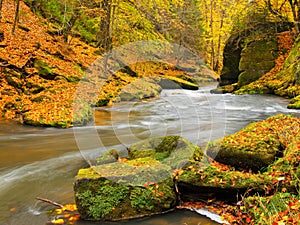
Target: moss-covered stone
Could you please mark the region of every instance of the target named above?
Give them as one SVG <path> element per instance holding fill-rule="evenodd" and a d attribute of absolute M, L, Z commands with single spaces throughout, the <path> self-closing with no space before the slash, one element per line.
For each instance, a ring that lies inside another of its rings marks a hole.
<path fill-rule="evenodd" d="M 238 32 L 235 30 L 226 43 L 224 50 L 223 57 L 223 66 L 220 77 L 220 85 L 222 86 L 230 84 L 237 83 L 239 75 L 243 72 L 249 69 L 256 69 L 260 70 L 260 76 L 271 69 L 274 65 L 274 60 L 277 56 L 277 45 L 276 36 L 278 32 L 282 32 L 288 30 L 291 24 L 287 23 L 279 24 L 265 21 L 257 24 L 253 24 L 253 28 L 248 28 Z M 249 80 L 254 80 L 252 79 L 246 79 Z"/>
<path fill-rule="evenodd" d="M 264 174 L 269 175 L 270 175 L 278 177 L 284 177 L 284 180 L 281 185 L 286 188 L 287 188 L 289 192 L 297 193 L 297 191 L 299 195 L 300 185 L 300 169 L 299 165 L 300 159 L 300 141 L 299 128 L 298 130 L 298 134 L 292 136 L 284 153 L 283 157 L 276 160 L 273 164 L 269 166 L 267 172 Z"/>
<path fill-rule="evenodd" d="M 264 121 L 253 123 L 235 134 L 227 136 L 220 140 L 208 144 L 207 154 L 220 162 L 231 165 L 237 168 L 250 169 L 254 171 L 258 171 L 265 168 L 276 160 L 276 157 L 282 156 L 288 142 L 294 133 L 299 131 L 300 127 L 300 123 L 299 119 L 283 115 L 276 115 L 278 116 L 271 117 Z"/>
<path fill-rule="evenodd" d="M 148 78 L 141 78 L 131 83 L 126 86 L 121 90 L 120 97 L 121 101 L 132 101 L 145 99 L 150 98 L 158 97 L 162 89 L 157 83 L 154 79 Z"/>
<path fill-rule="evenodd" d="M 187 80 L 182 79 L 178 77 L 166 76 L 164 77 L 167 79 L 162 78 L 160 82 L 159 83 L 163 88 L 168 89 L 181 89 L 179 88 L 190 90 L 198 90 L 198 86 L 195 81 L 191 79 Z"/>
<path fill-rule="evenodd" d="M 225 46 L 223 54 L 223 66 L 220 77 L 220 85 L 222 86 L 232 84 L 237 82 L 240 71 L 239 70 L 239 63 L 241 56 L 242 47 L 241 45 L 243 41 L 239 35 L 233 34 L 228 40 Z"/>
<path fill-rule="evenodd" d="M 289 105 L 288 106 L 289 109 L 300 109 L 300 95 L 298 95 L 298 96 L 294 98 L 291 100 Z"/>
<path fill-rule="evenodd" d="M 278 35 L 278 39 L 280 43 L 284 42 L 289 43 L 284 45 L 285 46 L 290 46 L 290 52 L 287 57 L 287 55 L 281 55 L 276 61 L 276 66 L 269 72 L 265 74 L 257 80 L 247 85 L 244 85 L 250 81 L 247 76 L 240 75 L 239 84 L 240 89 L 234 92 L 236 94 L 266 94 L 274 94 L 285 97 L 294 98 L 288 106 L 288 108 L 298 109 L 300 108 L 299 103 L 296 99 L 297 96 L 300 95 L 300 64 L 300 58 L 298 54 L 300 45 L 300 38 L 297 38 L 292 48 L 292 38 L 289 32 L 283 32 Z M 284 52 L 284 48 L 281 43 L 280 48 L 280 53 Z M 284 63 L 282 63 L 282 59 L 285 59 Z"/>
<path fill-rule="evenodd" d="M 256 80 L 275 66 L 275 60 L 277 56 L 277 40 L 272 41 L 268 40 L 258 40 L 247 44 L 243 49 L 241 53 L 241 58 L 239 64 L 239 70 L 243 72 L 239 74 L 238 81 L 238 86 L 241 87 L 252 82 Z"/>
<path fill-rule="evenodd" d="M 83 219 L 92 220 L 116 220 L 142 217 L 156 214 L 164 212 L 174 208 L 177 203 L 177 199 L 174 181 L 175 172 L 185 166 L 185 164 L 197 162 L 201 160 L 203 156 L 201 149 L 179 136 L 168 136 L 152 138 L 135 144 L 129 147 L 129 156 L 125 159 L 118 161 L 115 160 L 117 153 L 115 149 L 111 150 L 105 155 L 97 159 L 101 165 L 99 165 L 79 170 L 76 179 L 74 187 L 76 203 L 79 211 Z M 109 162 L 106 157 L 109 157 Z"/>
<path fill-rule="evenodd" d="M 266 185 L 272 184 L 272 180 L 270 177 L 260 174 L 256 174 L 245 172 L 238 171 L 231 167 L 214 162 L 210 163 L 196 162 L 185 167 L 182 172 L 179 176 L 178 181 L 179 189 L 182 194 L 182 198 L 188 200 L 189 197 L 192 197 L 195 201 L 200 199 L 204 200 L 208 198 L 216 198 L 224 200 L 233 201 L 238 193 L 244 193 L 248 189 L 252 188 L 250 189 L 254 192 L 258 192 L 263 193 Z"/>
<path fill-rule="evenodd" d="M 170 165 L 173 169 L 175 168 L 179 168 L 190 160 L 195 152 L 200 151 L 199 148 L 180 136 L 168 136 L 164 137 L 156 137 L 148 139 L 144 141 L 139 142 L 132 145 L 128 148 L 128 159 L 134 159 L 148 157 L 152 157 L 166 165 Z"/>
<path fill-rule="evenodd" d="M 143 168 L 125 163 L 113 163 L 80 170 L 77 175 L 74 187 L 76 203 L 82 218 L 88 220 L 109 220 L 111 221 L 143 217 L 158 214 L 169 210 L 175 207 L 177 198 L 174 189 L 173 180 L 169 174 L 168 178 L 155 183 L 147 180 L 151 180 L 151 175 L 160 173 L 163 168 L 155 167 L 160 170 L 155 171 L 147 167 Z M 134 179 L 140 179 L 140 185 L 135 185 Z M 147 178 L 142 181 L 143 177 Z"/>
<path fill-rule="evenodd" d="M 107 152 L 106 152 L 101 156 L 96 159 L 98 165 L 105 164 L 109 163 L 116 162 L 120 156 L 119 157 L 119 153 L 116 149 L 112 149 Z"/>
<path fill-rule="evenodd" d="M 53 73 L 52 69 L 50 68 L 48 64 L 41 60 L 35 60 L 34 63 L 34 67 L 37 69 L 40 76 L 46 79 L 53 80 L 57 75 Z"/>

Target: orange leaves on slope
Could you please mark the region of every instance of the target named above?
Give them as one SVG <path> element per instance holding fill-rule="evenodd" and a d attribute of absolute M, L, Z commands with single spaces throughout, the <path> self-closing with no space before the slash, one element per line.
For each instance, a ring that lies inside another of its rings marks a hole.
<path fill-rule="evenodd" d="M 4 35 L 4 39 L 0 44 L 0 60 L 10 65 L 14 69 L 0 68 L 0 111 L 3 117 L 10 119 L 23 115 L 25 120 L 32 121 L 32 124 L 40 125 L 44 124 L 49 125 L 68 121 L 67 124 L 71 122 L 72 103 L 76 89 L 76 85 L 67 80 L 68 77 L 82 77 L 85 68 L 89 67 L 91 63 L 95 61 L 97 57 L 94 53 L 96 49 L 82 42 L 76 38 L 72 38 L 69 44 L 65 44 L 59 36 L 54 37 L 47 33 L 48 26 L 47 21 L 33 14 L 28 6 L 21 2 L 20 7 L 20 23 L 14 34 L 11 33 L 14 16 L 15 5 L 13 0 L 3 1 L 2 18 L 0 22 L 0 28 Z M 34 67 L 33 62 L 38 59 L 45 63 L 54 74 L 55 80 L 47 80 L 39 76 L 39 71 Z M 7 82 L 7 78 L 14 80 L 18 83 L 18 87 Z"/>

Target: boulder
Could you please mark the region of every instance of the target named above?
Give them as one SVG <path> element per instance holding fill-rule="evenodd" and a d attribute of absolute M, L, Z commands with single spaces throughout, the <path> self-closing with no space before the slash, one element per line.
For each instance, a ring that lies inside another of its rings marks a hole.
<path fill-rule="evenodd" d="M 158 214 L 173 209 L 176 204 L 176 196 L 173 185 L 173 180 L 170 178 L 158 183 L 150 183 L 145 182 L 144 185 L 132 185 L 125 181 L 131 178 L 136 178 L 144 173 L 142 171 L 138 172 L 131 166 L 122 165 L 122 163 L 113 163 L 101 166 L 97 166 L 92 168 L 82 169 L 78 172 L 74 187 L 76 204 L 82 219 L 95 221 L 104 220 L 114 221 L 126 219 L 143 217 Z M 117 178 L 119 182 L 116 181 Z"/>
<path fill-rule="evenodd" d="M 239 71 L 243 71 L 238 75 L 238 86 L 240 87 L 248 84 L 258 79 L 272 68 L 275 66 L 275 60 L 277 56 L 277 40 L 268 40 L 265 39 L 261 40 L 256 40 L 249 43 L 244 47 L 241 53 L 241 57 L 239 63 Z"/>
<path fill-rule="evenodd" d="M 201 149 L 182 137 L 178 136 L 168 136 L 164 137 L 158 137 L 150 138 L 144 141 L 139 142 L 134 144 L 128 148 L 128 159 L 136 159 L 148 157 L 153 158 L 161 162 L 161 163 L 169 168 L 168 170 L 174 170 L 182 168 L 186 164 L 196 155 L 201 158 L 203 153 Z"/>
<path fill-rule="evenodd" d="M 269 118 L 263 121 L 256 122 L 249 125 L 237 133 L 227 136 L 219 140 L 209 143 L 207 147 L 207 154 L 219 162 L 233 166 L 238 169 L 240 168 L 254 171 L 255 172 L 263 170 L 276 160 L 276 158 L 282 156 L 283 152 L 291 138 L 295 136 L 294 132 L 298 131 L 300 127 L 300 121 L 296 118 L 284 115 L 278 115 Z"/>
<path fill-rule="evenodd" d="M 240 57 L 241 59 L 242 46 L 241 46 L 243 38 L 242 38 L 238 35 L 232 35 L 228 40 L 224 48 L 223 57 L 223 66 L 220 77 L 220 86 L 222 86 L 232 84 L 237 82 L 239 74 L 240 74 L 239 67 Z"/>
<path fill-rule="evenodd" d="M 161 87 L 154 78 L 141 78 L 129 84 L 122 89 L 119 95 L 121 101 L 133 101 L 145 99 L 150 98 L 158 97 L 162 89 Z"/>
<path fill-rule="evenodd" d="M 178 136 L 169 136 L 165 137 L 154 137 L 134 144 L 127 149 L 129 153 L 127 158 L 116 162 L 115 158 L 119 156 L 114 149 L 103 156 L 98 158 L 99 165 L 79 170 L 74 184 L 75 198 L 79 213 L 84 220 L 107 220 L 112 221 L 124 219 L 143 217 L 162 213 L 173 209 L 177 204 L 177 199 L 174 181 L 175 171 L 181 168 L 187 163 L 202 157 L 202 153 L 201 149 L 183 138 Z"/>
<path fill-rule="evenodd" d="M 224 201 L 235 202 L 237 196 L 244 193 L 251 188 L 251 193 L 264 193 L 265 184 L 266 185 L 272 184 L 271 177 L 267 177 L 261 174 L 256 174 L 238 171 L 233 168 L 226 165 L 215 162 L 203 161 L 192 163 L 184 167 L 178 178 L 178 188 L 181 194 L 181 199 L 186 202 L 191 201 L 207 201 L 214 198 Z"/>
<path fill-rule="evenodd" d="M 274 64 L 274 60 L 277 54 L 277 44 L 276 37 L 277 33 L 289 30 L 291 23 L 284 23 L 280 24 L 272 22 L 265 22 L 263 23 L 253 24 L 253 28 L 243 30 L 238 32 L 236 31 L 231 35 L 225 45 L 223 55 L 223 67 L 221 72 L 219 84 L 223 86 L 239 82 L 239 85 L 244 85 L 255 80 L 271 69 Z M 260 73 L 253 73 L 253 71 L 258 69 Z M 243 72 L 244 74 L 240 77 Z"/>
<path fill-rule="evenodd" d="M 195 81 L 189 80 L 185 80 L 178 77 L 168 76 L 166 76 L 160 80 L 159 83 L 160 86 L 165 89 L 181 89 L 194 90 L 198 90 L 198 86 Z"/>

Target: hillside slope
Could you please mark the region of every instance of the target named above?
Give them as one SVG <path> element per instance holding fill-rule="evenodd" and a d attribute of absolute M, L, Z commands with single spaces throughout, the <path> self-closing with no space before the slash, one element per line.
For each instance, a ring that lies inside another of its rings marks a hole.
<path fill-rule="evenodd" d="M 90 46 L 81 40 L 79 36 L 69 36 L 68 44 L 64 43 L 62 35 L 56 35 L 51 32 L 53 25 L 47 20 L 33 13 L 27 5 L 21 2 L 19 24 L 14 34 L 12 32 L 15 8 L 14 0 L 3 1 L 2 16 L 0 24 L 0 108 L 1 116 L 6 119 L 16 119 L 25 124 L 36 125 L 62 127 L 69 127 L 74 125 L 75 123 L 81 125 L 85 123 L 91 118 L 92 114 L 90 106 L 85 102 L 80 102 L 82 111 L 73 122 L 73 103 L 76 90 L 81 79 L 93 88 L 92 81 L 87 78 L 85 72 L 99 56 L 101 49 Z M 196 81 L 189 75 L 171 65 L 165 65 L 160 63 L 146 62 L 135 66 L 133 65 L 128 66 L 114 74 L 111 74 L 105 81 L 101 89 L 96 91 L 96 106 L 110 105 L 115 101 L 120 100 L 119 95 L 121 91 L 124 87 L 142 77 L 177 77 L 172 79 L 183 87 L 187 86 L 192 87 L 196 85 Z M 210 72 L 204 68 L 208 81 L 212 80 Z M 141 98 L 149 96 L 145 94 Z"/>

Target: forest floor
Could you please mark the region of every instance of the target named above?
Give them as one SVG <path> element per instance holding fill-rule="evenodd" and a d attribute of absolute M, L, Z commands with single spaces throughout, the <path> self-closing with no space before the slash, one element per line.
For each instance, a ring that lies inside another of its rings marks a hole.
<path fill-rule="evenodd" d="M 39 16 L 35 15 L 25 3 L 21 1 L 19 23 L 14 33 L 12 33 L 15 7 L 14 1 L 3 1 L 2 18 L 0 22 L 0 107 L 1 117 L 7 119 L 14 119 L 26 124 L 41 126 L 68 127 L 73 126 L 73 114 L 74 101 L 79 82 L 85 78 L 85 73 L 100 56 L 101 49 L 88 45 L 77 37 L 69 36 L 68 43 L 64 43 L 62 36 L 53 34 L 53 24 Z M 114 74 L 109 74 L 102 84 L 102 87 L 91 91 L 96 95 L 96 100 L 97 106 L 110 105 L 117 99 L 120 92 L 124 87 L 142 77 L 173 77 L 183 80 L 191 80 L 189 75 L 171 65 L 163 65 L 160 63 L 155 63 L 148 62 L 138 64 L 130 68 L 128 66 Z M 86 89 L 91 89 L 95 88 L 90 80 L 86 80 Z M 86 122 L 86 118 L 80 118 L 79 124 Z M 82 113 L 90 116 L 90 112 L 87 110 Z M 135 68 L 133 72 L 131 68 Z"/>

